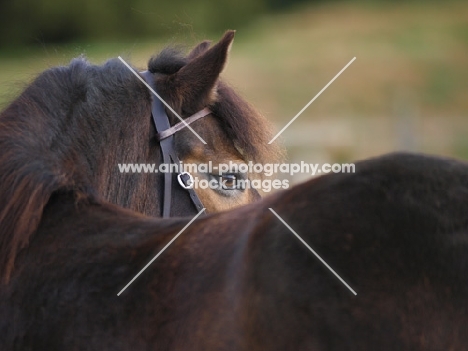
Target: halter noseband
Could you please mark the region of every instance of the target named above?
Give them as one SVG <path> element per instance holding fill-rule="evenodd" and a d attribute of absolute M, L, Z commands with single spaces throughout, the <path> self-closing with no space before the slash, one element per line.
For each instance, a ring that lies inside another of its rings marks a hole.
<path fill-rule="evenodd" d="M 169 121 L 168 117 L 163 104 L 159 99 L 152 96 L 152 117 L 157 133 L 156 137 L 160 144 L 163 159 L 163 163 L 168 164 L 174 163 L 181 166 L 181 162 L 175 151 L 174 134 L 195 121 L 206 116 L 212 112 L 209 109 L 205 108 L 171 127 Z M 204 208 L 203 204 L 193 189 L 193 178 L 191 174 L 187 172 L 182 172 L 177 175 L 178 181 L 182 188 L 186 189 L 189 193 L 191 200 L 199 213 Z M 164 172 L 164 183 L 163 204 L 162 217 L 170 217 L 171 204 L 172 176 L 171 172 Z M 151 88 L 156 91 L 154 81 L 154 76 L 150 71 L 139 72 Z M 180 166 L 178 170 L 181 171 Z"/>

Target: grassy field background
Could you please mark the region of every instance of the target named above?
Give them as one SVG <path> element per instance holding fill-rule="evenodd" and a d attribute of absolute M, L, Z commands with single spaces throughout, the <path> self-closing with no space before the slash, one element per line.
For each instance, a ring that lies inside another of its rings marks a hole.
<path fill-rule="evenodd" d="M 448 155 L 468 159 L 468 3 L 457 1 L 443 2 L 377 3 L 338 3 L 297 7 L 286 13 L 263 16 L 248 27 L 237 32 L 228 67 L 222 75 L 249 101 L 267 116 L 280 129 L 354 57 L 356 61 L 281 135 L 291 161 L 322 162 L 342 162 L 369 157 L 396 150 L 406 150 Z M 69 44 L 60 46 L 42 45 L 6 52 L 0 51 L 0 107 L 4 107 L 40 72 L 55 65 L 66 64 L 74 57 L 84 53 L 94 64 L 119 55 L 129 58 L 134 65 L 144 68 L 149 56 L 168 44 L 183 43 L 189 47 L 206 38 L 217 41 L 222 33 L 197 33 L 187 29 L 170 38 L 140 39 L 124 43 L 106 43 L 94 42 Z M 297 177 L 293 181 L 300 181 L 304 177 Z"/>

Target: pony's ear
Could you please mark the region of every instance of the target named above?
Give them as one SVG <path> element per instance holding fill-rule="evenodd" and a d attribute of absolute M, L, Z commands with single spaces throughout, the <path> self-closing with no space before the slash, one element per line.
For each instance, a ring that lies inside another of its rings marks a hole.
<path fill-rule="evenodd" d="M 210 48 L 206 49 L 207 44 L 203 43 L 196 48 L 192 52 L 195 57 L 191 60 L 176 73 L 172 75 L 161 78 L 163 80 L 162 84 L 158 84 L 164 92 L 163 94 L 169 98 L 175 106 L 179 108 L 182 112 L 193 113 L 210 104 L 215 100 L 216 92 L 216 84 L 220 75 L 226 64 L 230 47 L 233 41 L 235 31 L 227 31 L 219 42 Z M 197 57 L 195 53 L 199 53 Z"/>
<path fill-rule="evenodd" d="M 186 59 L 191 60 L 197 57 L 203 53 L 207 51 L 207 50 L 211 44 L 211 41 L 205 40 L 199 44 L 194 48 L 192 50 L 188 55 Z"/>

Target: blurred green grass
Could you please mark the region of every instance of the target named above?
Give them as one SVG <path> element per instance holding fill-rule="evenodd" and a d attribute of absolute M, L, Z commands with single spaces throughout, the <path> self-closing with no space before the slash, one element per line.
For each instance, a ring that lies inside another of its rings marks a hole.
<path fill-rule="evenodd" d="M 464 140 L 468 139 L 468 3 L 459 1 L 437 2 L 419 2 L 389 3 L 350 2 L 315 5 L 303 5 L 288 12 L 263 16 L 251 25 L 237 32 L 228 67 L 222 76 L 281 129 L 346 63 L 356 56 L 357 60 L 281 135 L 293 159 L 313 162 L 345 160 L 367 157 L 394 150 L 406 149 L 468 158 L 468 149 Z M 48 67 L 68 63 L 72 57 L 84 54 L 93 62 L 99 63 L 108 58 L 121 55 L 131 60 L 134 65 L 144 68 L 149 57 L 167 44 L 178 42 L 190 46 L 207 37 L 191 32 L 169 38 L 141 39 L 125 43 L 78 43 L 60 46 L 31 47 L 12 53 L 0 52 L 0 105 L 5 106 L 34 76 Z M 210 33 L 207 38 L 217 40 L 222 33 Z"/>

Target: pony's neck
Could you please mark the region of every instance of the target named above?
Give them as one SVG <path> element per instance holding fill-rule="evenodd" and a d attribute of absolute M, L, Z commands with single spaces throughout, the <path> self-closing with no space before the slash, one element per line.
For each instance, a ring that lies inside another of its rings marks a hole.
<path fill-rule="evenodd" d="M 0 253 L 5 253 L 0 262 L 0 274 L 7 281 L 18 250 L 25 247 L 39 224 L 44 207 L 53 193 L 64 189 L 78 193 L 82 196 L 98 197 L 131 209 L 148 213 L 157 213 L 154 199 L 147 199 L 149 179 L 147 174 L 123 175 L 119 173 L 118 163 L 151 162 L 150 147 L 150 95 L 146 88 L 117 60 L 112 60 L 101 66 L 92 66 L 82 59 L 76 59 L 67 67 L 53 68 L 41 74 L 0 116 L 0 210 L 0 222 L 5 223 L 0 241 Z"/>

